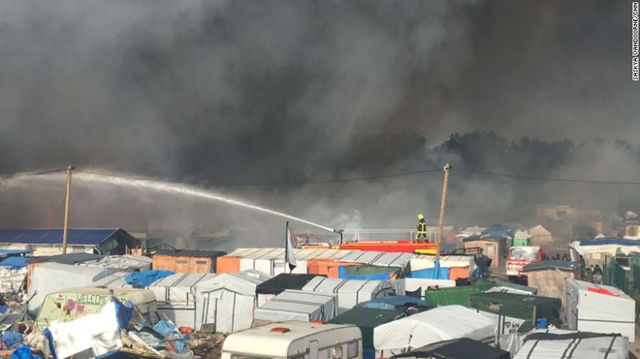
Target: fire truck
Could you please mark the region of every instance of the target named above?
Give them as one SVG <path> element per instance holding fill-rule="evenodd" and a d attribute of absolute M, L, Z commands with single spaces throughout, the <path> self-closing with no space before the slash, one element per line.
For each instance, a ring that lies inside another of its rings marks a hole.
<path fill-rule="evenodd" d="M 509 249 L 506 265 L 506 273 L 510 281 L 515 282 L 517 281 L 526 282 L 527 278 L 525 273 L 522 273 L 523 267 L 531 263 L 541 261 L 546 259 L 546 252 L 538 246 L 514 246 Z"/>

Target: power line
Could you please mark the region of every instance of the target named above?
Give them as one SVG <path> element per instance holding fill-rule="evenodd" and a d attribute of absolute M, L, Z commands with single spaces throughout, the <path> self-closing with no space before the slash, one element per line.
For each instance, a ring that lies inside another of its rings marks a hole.
<path fill-rule="evenodd" d="M 640 185 L 640 182 L 612 181 L 585 180 L 579 179 L 554 178 L 550 177 L 529 176 L 508 174 L 479 171 L 456 169 L 452 169 L 452 170 L 460 172 L 476 174 L 499 177 L 513 178 L 530 180 L 551 181 L 556 182 L 579 183 L 600 184 L 623 185 Z"/>
<path fill-rule="evenodd" d="M 430 173 L 443 170 L 439 168 L 428 170 L 409 172 L 384 175 L 364 177 L 329 180 L 309 181 L 286 182 L 272 183 L 225 183 L 201 181 L 167 181 L 134 176 L 119 175 L 92 171 L 80 170 L 76 169 L 75 172 L 79 172 L 96 175 L 127 179 L 181 184 L 202 185 L 231 186 L 279 186 L 302 185 L 318 184 L 339 183 L 380 179 L 416 175 Z"/>

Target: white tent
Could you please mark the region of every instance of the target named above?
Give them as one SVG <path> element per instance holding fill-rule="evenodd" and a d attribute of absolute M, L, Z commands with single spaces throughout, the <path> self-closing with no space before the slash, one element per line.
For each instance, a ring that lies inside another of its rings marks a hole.
<path fill-rule="evenodd" d="M 259 249 L 255 251 L 247 253 L 240 259 L 240 271 L 254 269 L 271 276 L 274 276 L 285 272 L 285 264 L 284 258 L 285 250 L 284 248 L 267 248 L 263 249 Z M 297 266 L 291 273 L 307 273 L 307 269 L 306 260 L 296 257 L 297 261 Z M 289 269 L 287 267 L 286 272 L 289 273 Z"/>
<path fill-rule="evenodd" d="M 538 225 L 528 230 L 531 235 L 531 241 L 533 245 L 546 246 L 553 242 L 553 238 L 551 233 L 545 228 L 541 225 Z"/>
<path fill-rule="evenodd" d="M 80 287 L 93 285 L 94 282 L 114 272 L 112 269 L 108 269 L 88 267 L 81 267 L 70 265 L 55 263 L 45 263 L 35 268 L 32 274 L 29 289 L 29 293 L 30 299 L 28 308 L 29 314 L 34 314 L 38 312 L 46 295 L 53 292 L 61 291 L 67 288 Z"/>
<path fill-rule="evenodd" d="M 346 262 L 351 262 L 367 264 L 379 266 L 404 268 L 408 262 L 414 255 L 410 253 L 394 253 L 388 252 L 366 251 L 352 251 L 337 261 Z"/>
<path fill-rule="evenodd" d="M 281 293 L 255 310 L 255 319 L 274 322 L 287 321 L 308 321 L 317 320 L 328 321 L 337 315 L 338 300 L 336 294 L 330 294 L 292 290 L 286 290 Z"/>
<path fill-rule="evenodd" d="M 215 274 L 205 273 L 176 273 L 176 274 L 160 279 L 147 287 L 156 296 L 158 311 L 167 315 L 178 327 L 183 326 L 192 328 L 196 328 L 196 286 L 201 283 L 211 280 L 217 276 Z"/>
<path fill-rule="evenodd" d="M 627 337 L 631 343 L 635 341 L 635 301 L 629 296 L 617 288 L 602 285 L 598 285 L 574 279 L 566 279 L 566 316 L 569 329 L 607 334 L 612 333 L 619 333 Z M 592 290 L 604 289 L 615 295 L 600 294 Z"/>
<path fill-rule="evenodd" d="M 584 333 L 567 330 L 554 329 L 552 330 L 547 329 L 545 330 L 539 330 L 527 336 L 524 344 L 512 359 L 535 359 L 568 358 L 611 359 L 625 359 L 629 358 L 629 344 L 626 337 L 618 335 L 610 335 L 594 336 L 589 333 Z"/>
<path fill-rule="evenodd" d="M 481 341 L 485 341 L 494 337 L 495 322 L 490 318 L 473 310 L 457 305 L 440 307 L 384 324 L 374 328 L 374 347 L 383 357 L 392 354 L 398 354 L 403 350 L 419 347 L 441 341 L 459 338 L 468 338 Z"/>
<path fill-rule="evenodd" d="M 137 269 L 141 271 L 151 270 L 152 264 L 152 259 L 148 257 L 129 255 L 114 255 L 110 256 L 106 256 L 98 260 L 83 262 L 76 264 L 80 266 L 99 267 L 97 268 L 113 269 L 126 272 L 132 272 Z"/>
<path fill-rule="evenodd" d="M 327 278 L 318 276 L 305 285 L 302 289 L 303 291 L 323 293 L 338 294 L 338 310 L 339 314 L 351 309 L 359 303 L 377 298 L 395 294 L 395 291 L 389 280 L 354 280 Z"/>
<path fill-rule="evenodd" d="M 421 297 L 423 297 L 425 292 L 429 286 L 437 286 L 440 288 L 447 288 L 456 286 L 455 280 L 434 279 L 412 278 L 401 278 L 403 279 L 392 280 L 391 283 L 395 290 L 397 295 L 406 295 L 407 292 L 412 292 L 419 291 Z"/>
<path fill-rule="evenodd" d="M 126 277 L 131 273 L 125 272 L 116 272 L 111 274 L 97 280 L 92 284 L 95 286 L 99 286 L 117 288 L 132 288 L 132 286 L 126 283 Z"/>
<path fill-rule="evenodd" d="M 195 286 L 196 299 L 195 330 L 231 333 L 253 327 L 253 315 L 256 304 L 255 287 L 269 278 L 254 271 L 245 271 L 245 272 L 221 274 L 212 279 L 200 283 Z"/>
<path fill-rule="evenodd" d="M 469 273 L 473 273 L 476 267 L 473 256 L 452 255 L 448 256 L 442 256 L 440 259 L 440 268 L 447 268 L 456 267 L 461 268 L 469 268 Z M 410 267 L 412 271 L 434 268 L 435 266 L 435 255 L 416 255 L 410 259 Z"/>

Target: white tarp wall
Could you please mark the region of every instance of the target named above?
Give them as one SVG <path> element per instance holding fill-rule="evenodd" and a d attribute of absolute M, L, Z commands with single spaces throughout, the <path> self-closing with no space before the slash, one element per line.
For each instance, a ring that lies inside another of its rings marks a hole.
<path fill-rule="evenodd" d="M 195 288 L 196 298 L 196 330 L 211 331 L 226 333 L 231 333 L 253 327 L 254 318 L 254 310 L 257 306 L 255 292 L 256 286 L 269 278 L 251 271 L 244 272 L 221 274 L 212 279 L 197 284 Z"/>
<path fill-rule="evenodd" d="M 240 271 L 249 270 L 254 269 L 271 276 L 275 276 L 285 272 L 284 262 L 284 256 L 285 252 L 284 248 L 268 248 L 264 249 L 261 249 L 246 255 L 240 260 Z M 306 260 L 296 257 L 297 263 L 297 267 L 291 272 L 307 274 L 307 267 Z M 291 273 L 287 267 L 286 272 Z"/>
<path fill-rule="evenodd" d="M 98 286 L 116 288 L 133 288 L 132 286 L 126 283 L 126 277 L 131 273 L 127 272 L 117 272 L 106 276 L 97 280 L 93 284 L 94 286 Z"/>
<path fill-rule="evenodd" d="M 411 258 L 413 258 L 415 254 L 407 253 L 395 253 L 371 251 L 352 251 L 337 261 L 367 264 L 385 267 L 395 267 L 404 269 Z"/>
<path fill-rule="evenodd" d="M 29 296 L 31 299 L 29 303 L 28 310 L 31 315 L 36 315 L 46 295 L 50 293 L 62 291 L 68 288 L 90 286 L 96 281 L 114 272 L 112 269 L 108 269 L 85 267 L 55 263 L 45 263 L 35 268 L 32 274 L 29 290 Z"/>
<path fill-rule="evenodd" d="M 25 280 L 28 271 L 27 267 L 17 269 L 10 267 L 0 266 L 0 288 L 3 292 L 15 290 L 18 291 Z"/>
<path fill-rule="evenodd" d="M 569 338 L 561 340 L 541 340 L 525 339 L 525 342 L 513 359 L 543 359 L 560 358 L 611 359 L 629 359 L 629 344 L 626 337 L 622 336 L 602 336 L 604 337 L 582 338 L 578 340 L 574 338 Z M 574 334 L 577 332 L 568 330 L 552 329 L 554 330 L 538 330 L 533 333 L 544 333 L 561 335 L 566 334 Z M 566 356 L 569 351 L 571 356 Z"/>
<path fill-rule="evenodd" d="M 439 307 L 378 326 L 374 330 L 374 346 L 376 350 L 376 357 L 399 354 L 406 349 L 416 348 L 441 341 L 460 338 L 468 338 L 480 341 L 494 340 L 495 324 L 494 320 L 473 310 L 457 305 Z"/>
<path fill-rule="evenodd" d="M 447 288 L 456 286 L 455 280 L 424 279 L 422 278 L 404 278 L 391 281 L 392 285 L 395 288 L 397 295 L 406 295 L 406 292 L 413 292 L 420 289 L 420 296 L 424 298 L 424 293 L 428 287 L 433 286 L 437 286 L 440 288 Z"/>
<path fill-rule="evenodd" d="M 453 255 L 451 256 L 444 256 L 440 258 L 440 268 L 447 268 L 456 267 L 461 268 L 469 268 L 470 275 L 476 268 L 473 256 L 467 256 Z M 435 264 L 435 255 L 416 255 L 410 259 L 410 266 L 412 271 L 434 268 Z"/>
<path fill-rule="evenodd" d="M 338 315 L 353 308 L 359 303 L 370 300 L 395 294 L 395 291 L 389 280 L 352 280 L 328 278 L 318 276 L 313 279 L 302 288 L 302 291 L 334 294 L 338 294 Z"/>
<path fill-rule="evenodd" d="M 273 322 L 288 321 L 310 321 L 317 320 L 328 321 L 337 315 L 338 302 L 337 295 L 333 294 L 329 294 L 294 290 L 286 290 L 281 293 L 255 310 L 255 319 L 265 320 Z"/>
<path fill-rule="evenodd" d="M 196 286 L 200 283 L 212 280 L 217 275 L 208 273 L 178 273 L 163 278 L 146 287 L 153 292 L 156 298 L 157 302 L 158 311 L 165 314 L 178 327 L 184 326 L 191 328 L 196 328 Z"/>
<path fill-rule="evenodd" d="M 96 267 L 126 272 L 132 272 L 139 268 L 140 271 L 151 270 L 152 264 L 152 259 L 148 257 L 129 255 L 113 255 L 111 256 L 106 256 L 96 261 L 89 261 L 80 263 L 76 265 L 83 266 Z"/>
<path fill-rule="evenodd" d="M 635 341 L 635 301 L 621 290 L 610 286 L 598 285 L 574 279 L 566 279 L 566 307 L 565 311 L 567 324 L 570 329 L 604 334 L 613 333 L 618 333 L 627 337 L 631 343 Z M 605 289 L 614 294 L 614 296 L 589 291 L 589 288 L 600 289 Z"/>

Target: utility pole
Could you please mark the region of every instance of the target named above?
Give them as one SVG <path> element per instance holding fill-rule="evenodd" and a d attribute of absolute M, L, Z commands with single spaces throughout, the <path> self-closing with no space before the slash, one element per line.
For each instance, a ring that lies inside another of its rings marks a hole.
<path fill-rule="evenodd" d="M 70 165 L 69 165 L 67 169 L 68 175 L 67 180 L 67 184 L 65 202 L 65 215 L 64 220 L 63 237 L 63 241 L 62 254 L 66 254 L 67 249 L 68 227 L 69 216 L 70 196 L 72 170 L 76 168 Z"/>
<path fill-rule="evenodd" d="M 436 256 L 436 260 L 440 260 L 441 241 L 442 237 L 444 216 L 447 191 L 448 182 L 449 174 L 449 170 L 452 168 L 448 162 L 444 168 L 445 173 L 444 177 L 444 181 L 442 194 L 442 198 L 439 221 L 437 239 Z"/>

